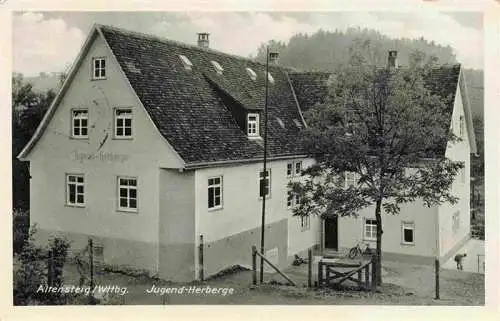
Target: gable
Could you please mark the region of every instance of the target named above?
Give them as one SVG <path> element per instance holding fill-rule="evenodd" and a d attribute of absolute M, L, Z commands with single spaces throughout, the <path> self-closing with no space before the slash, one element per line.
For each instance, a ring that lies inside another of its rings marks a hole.
<path fill-rule="evenodd" d="M 181 167 L 183 162 L 174 151 L 158 133 L 138 99 L 125 78 L 121 69 L 103 38 L 96 32 L 92 32 L 89 37 L 67 80 L 43 120 L 32 139 L 21 153 L 20 157 L 30 160 L 36 159 L 55 158 L 62 160 L 76 160 L 78 155 L 86 155 L 91 158 L 97 155 L 113 155 L 120 159 L 132 160 L 143 154 L 149 155 L 152 159 L 158 159 L 158 166 L 169 167 Z M 126 108 L 131 110 L 133 117 L 133 139 L 125 142 L 114 139 L 114 114 L 116 108 Z M 71 137 L 72 113 L 74 109 L 88 110 L 88 139 L 75 139 Z M 105 58 L 106 64 L 106 80 L 92 80 L 92 58 Z"/>

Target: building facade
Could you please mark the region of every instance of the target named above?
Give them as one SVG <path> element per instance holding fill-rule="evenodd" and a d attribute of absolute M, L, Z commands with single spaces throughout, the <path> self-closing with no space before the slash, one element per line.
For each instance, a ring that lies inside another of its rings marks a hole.
<path fill-rule="evenodd" d="M 146 269 L 167 280 L 184 281 L 197 279 L 201 268 L 198 247 L 203 244 L 203 270 L 207 276 L 235 264 L 251 266 L 251 246 L 260 244 L 262 199 L 266 197 L 266 255 L 279 266 L 287 266 L 296 254 L 301 254 L 313 247 L 347 248 L 369 236 L 371 211 L 367 208 L 358 219 L 340 219 L 334 222 L 322 221 L 318 217 L 303 218 L 292 216 L 292 209 L 299 200 L 288 189 L 288 181 L 298 179 L 300 171 L 313 163 L 299 144 L 300 130 L 306 126 L 301 113 L 326 95 L 325 73 L 298 73 L 273 64 L 268 75 L 264 65 L 242 58 L 221 53 L 207 48 L 208 38 L 203 34 L 202 46 L 191 46 L 106 26 L 95 25 L 91 31 L 68 77 L 32 139 L 18 157 L 30 163 L 31 221 L 38 225 L 40 243 L 53 235 L 62 234 L 72 240 L 74 249 L 83 248 L 91 236 L 95 242 L 95 253 L 107 263 Z M 468 232 L 469 147 L 471 139 L 462 141 L 462 146 L 449 146 L 446 152 L 448 157 L 467 161 L 463 179 L 454 186 L 461 200 L 458 205 L 427 209 L 417 204 L 409 204 L 398 217 L 385 218 L 384 252 L 431 258 L 437 250 L 442 257 L 465 239 Z M 470 138 L 470 115 L 462 99 L 467 97 L 458 84 L 452 122 Z M 267 174 L 262 171 L 264 85 L 269 85 L 269 107 L 268 126 L 269 160 Z M 427 233 L 431 227 L 436 230 L 435 239 Z M 414 244 L 402 244 L 411 235 Z"/>

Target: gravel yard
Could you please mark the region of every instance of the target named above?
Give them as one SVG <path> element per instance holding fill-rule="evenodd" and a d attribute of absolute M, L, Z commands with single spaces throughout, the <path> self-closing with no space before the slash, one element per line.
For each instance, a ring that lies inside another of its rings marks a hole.
<path fill-rule="evenodd" d="M 442 269 L 440 282 L 441 286 L 441 300 L 434 300 L 434 274 L 432 266 L 416 265 L 394 262 L 385 262 L 383 274 L 384 283 L 375 293 L 354 291 L 337 291 L 328 289 L 310 290 L 306 288 L 307 278 L 307 265 L 289 268 L 284 272 L 297 283 L 297 287 L 281 285 L 284 281 L 278 274 L 265 274 L 265 285 L 254 287 L 250 287 L 252 275 L 251 271 L 240 271 L 215 278 L 208 281 L 188 284 L 162 282 L 146 278 L 135 278 L 116 273 L 96 273 L 96 285 L 114 285 L 126 288 L 126 295 L 111 294 L 107 304 L 146 305 L 177 304 L 200 304 L 287 305 L 484 305 L 485 299 L 484 274 L 473 273 L 461 271 Z M 146 293 L 152 289 L 153 283 L 159 289 L 178 289 L 185 288 L 182 294 L 174 293 L 163 295 L 156 293 Z M 69 266 L 66 273 L 67 284 L 77 284 L 77 274 L 73 266 Z M 205 294 L 209 290 L 215 289 L 232 289 L 232 293 Z M 193 292 L 195 288 L 204 289 L 199 294 Z"/>

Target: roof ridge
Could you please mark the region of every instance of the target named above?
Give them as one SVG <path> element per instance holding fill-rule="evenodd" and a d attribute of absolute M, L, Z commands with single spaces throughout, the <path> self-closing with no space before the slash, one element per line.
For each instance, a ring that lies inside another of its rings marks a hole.
<path fill-rule="evenodd" d="M 101 28 L 105 28 L 130 35 L 152 40 L 162 42 L 167 44 L 171 44 L 190 49 L 222 55 L 241 60 L 254 63 L 264 66 L 267 65 L 259 61 L 234 54 L 227 53 L 222 51 L 211 48 L 206 48 L 176 40 L 173 40 L 168 38 L 146 33 L 131 30 L 123 28 L 110 25 L 99 24 L 95 24 L 96 27 Z M 269 64 L 270 67 L 282 69 L 286 70 L 288 67 L 285 66 Z"/>

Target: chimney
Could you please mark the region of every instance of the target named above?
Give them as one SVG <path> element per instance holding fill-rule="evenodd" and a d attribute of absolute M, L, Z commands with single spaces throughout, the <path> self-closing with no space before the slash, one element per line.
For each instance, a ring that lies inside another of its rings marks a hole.
<path fill-rule="evenodd" d="M 391 68 L 398 68 L 397 53 L 399 53 L 395 50 L 391 50 L 390 52 L 389 50 L 388 61 L 388 67 Z"/>
<path fill-rule="evenodd" d="M 279 53 L 277 52 L 272 51 L 270 52 L 269 53 L 269 60 L 271 64 L 273 64 L 277 65 L 279 61 Z"/>
<path fill-rule="evenodd" d="M 209 48 L 209 33 L 198 33 L 198 46 L 201 47 L 205 48 Z"/>

